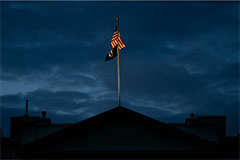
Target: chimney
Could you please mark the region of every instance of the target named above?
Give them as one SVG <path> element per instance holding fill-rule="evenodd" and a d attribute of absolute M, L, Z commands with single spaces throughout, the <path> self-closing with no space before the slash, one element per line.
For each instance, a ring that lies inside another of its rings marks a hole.
<path fill-rule="evenodd" d="M 42 119 L 45 119 L 46 117 L 46 111 L 42 111 L 41 114 L 42 112 Z"/>
<path fill-rule="evenodd" d="M 28 109 L 28 100 L 26 100 L 26 110 L 24 116 L 29 116 Z"/>
<path fill-rule="evenodd" d="M 43 111 L 41 112 L 42 116 L 39 120 L 38 124 L 41 125 L 39 124 L 44 125 L 51 125 L 51 119 L 47 118 L 46 116 L 47 112 L 45 111 Z"/>
<path fill-rule="evenodd" d="M 186 118 L 185 123 L 185 124 L 190 125 L 194 125 L 198 124 L 198 119 L 195 115 L 194 113 L 191 113 L 189 118 Z"/>

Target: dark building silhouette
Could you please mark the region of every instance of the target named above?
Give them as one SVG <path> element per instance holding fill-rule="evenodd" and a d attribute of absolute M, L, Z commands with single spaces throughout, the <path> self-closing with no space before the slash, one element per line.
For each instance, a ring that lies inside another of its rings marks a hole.
<path fill-rule="evenodd" d="M 33 159 L 38 158 L 63 158 L 65 159 L 74 158 L 152 158 L 176 159 L 183 158 L 216 158 L 220 159 L 231 158 L 238 158 L 239 141 L 239 137 L 225 137 L 225 116 L 196 116 L 192 114 L 186 120 L 185 124 L 168 124 L 158 121 L 124 107 L 119 106 L 112 109 L 85 120 L 79 122 L 74 124 L 51 124 L 51 120 L 46 117 L 46 112 L 42 112 L 42 117 L 31 117 L 28 113 L 21 117 L 11 117 L 11 137 L 7 140 L 9 143 L 5 141 L 5 145 L 11 146 L 2 150 L 1 157 L 24 159 L 29 158 Z"/>
<path fill-rule="evenodd" d="M 186 118 L 185 123 L 186 124 L 168 124 L 170 125 L 187 132 L 200 137 L 204 139 L 208 140 L 215 143 L 219 144 L 224 141 L 226 135 L 225 130 L 226 132 L 226 123 L 225 125 L 226 117 L 224 116 L 196 116 L 192 113 L 189 118 Z"/>

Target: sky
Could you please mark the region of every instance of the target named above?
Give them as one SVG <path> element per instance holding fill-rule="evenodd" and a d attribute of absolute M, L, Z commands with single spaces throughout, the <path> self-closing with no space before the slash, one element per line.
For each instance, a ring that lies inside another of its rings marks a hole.
<path fill-rule="evenodd" d="M 216 115 L 226 115 L 226 133 L 230 136 L 236 136 L 239 132 L 239 23 L 239 2 L 124 2 L 0 2 L 1 6 L 1 72 L 0 76 L 1 92 L 1 127 L 5 135 L 9 136 L 10 116 L 23 116 L 25 111 L 25 100 L 29 99 L 29 110 L 30 116 L 40 116 L 43 110 L 47 111 L 47 117 L 51 118 L 53 123 L 75 123 L 115 107 L 118 105 L 117 84 L 117 58 L 109 61 L 103 61 L 111 49 L 110 43 L 112 35 L 116 26 L 116 16 L 120 16 L 119 28 L 122 39 L 126 46 L 120 52 L 121 92 L 121 105 L 125 107 L 166 123 L 184 123 L 185 118 L 189 117 L 191 112 L 201 116 Z"/>

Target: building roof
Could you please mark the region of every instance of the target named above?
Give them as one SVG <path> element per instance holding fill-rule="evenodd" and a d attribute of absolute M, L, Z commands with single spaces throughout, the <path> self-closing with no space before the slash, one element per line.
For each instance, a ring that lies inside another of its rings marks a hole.
<path fill-rule="evenodd" d="M 214 146 L 214 148 L 219 147 L 219 146 L 211 142 L 183 131 L 164 123 L 151 118 L 139 113 L 126 108 L 121 106 L 119 106 L 114 108 L 90 118 L 79 122 L 69 126 L 63 129 L 58 131 L 42 137 L 38 139 L 23 145 L 22 147 L 25 148 L 29 148 L 43 146 L 52 143 L 58 142 L 64 139 L 64 137 L 70 137 L 75 133 L 79 133 L 80 137 L 82 132 L 88 131 L 95 127 L 105 123 L 116 119 L 120 121 L 123 120 L 130 118 L 130 119 L 134 119 L 137 123 L 142 124 L 144 124 L 157 130 L 161 132 L 163 132 L 173 137 L 177 137 L 182 139 L 187 142 L 192 143 L 203 146 L 208 147 Z"/>

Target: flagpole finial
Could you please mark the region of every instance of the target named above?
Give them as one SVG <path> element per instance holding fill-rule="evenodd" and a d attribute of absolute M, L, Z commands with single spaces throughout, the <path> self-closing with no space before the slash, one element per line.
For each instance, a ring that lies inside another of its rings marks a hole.
<path fill-rule="evenodd" d="M 119 24 L 119 16 L 116 16 L 117 26 L 118 28 Z"/>

